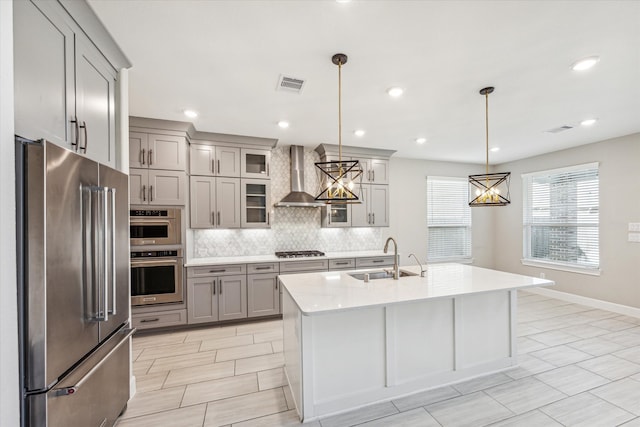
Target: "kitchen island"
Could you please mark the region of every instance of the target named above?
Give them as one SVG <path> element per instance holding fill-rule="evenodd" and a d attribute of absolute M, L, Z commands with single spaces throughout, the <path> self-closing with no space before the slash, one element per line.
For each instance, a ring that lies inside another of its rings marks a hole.
<path fill-rule="evenodd" d="M 381 279 L 365 281 L 354 278 L 347 272 L 326 272 L 278 276 L 282 286 L 285 371 L 300 419 L 306 422 L 331 414 L 350 410 L 361 406 L 507 369 L 516 365 L 516 323 L 517 289 L 553 285 L 552 281 L 459 264 L 429 265 L 423 278 L 418 266 L 401 268 L 406 272 L 416 274 L 398 279 Z"/>

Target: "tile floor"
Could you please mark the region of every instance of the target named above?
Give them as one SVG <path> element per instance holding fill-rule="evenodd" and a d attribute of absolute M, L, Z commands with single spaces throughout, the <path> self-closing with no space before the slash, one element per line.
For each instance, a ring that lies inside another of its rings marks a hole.
<path fill-rule="evenodd" d="M 640 319 L 569 303 L 526 292 L 520 292 L 518 308 L 519 366 L 504 372 L 428 391 L 305 424 L 314 427 L 365 426 L 518 426 L 611 426 L 640 427 Z M 133 337 L 134 370 L 137 380 L 137 393 L 118 423 L 117 427 L 299 426 L 283 371 L 281 320 L 271 320 L 249 324 L 186 330 Z"/>

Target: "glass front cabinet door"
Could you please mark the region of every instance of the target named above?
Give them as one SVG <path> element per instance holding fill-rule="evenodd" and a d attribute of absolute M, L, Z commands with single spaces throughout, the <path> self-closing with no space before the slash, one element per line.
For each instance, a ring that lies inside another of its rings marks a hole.
<path fill-rule="evenodd" d="M 242 179 L 242 196 L 241 194 L 242 207 L 241 228 L 270 228 L 271 191 L 271 182 L 266 180 L 256 179 Z"/>
<path fill-rule="evenodd" d="M 241 178 L 270 179 L 270 167 L 271 151 L 269 150 L 253 149 L 247 149 L 243 148 L 241 151 Z"/>

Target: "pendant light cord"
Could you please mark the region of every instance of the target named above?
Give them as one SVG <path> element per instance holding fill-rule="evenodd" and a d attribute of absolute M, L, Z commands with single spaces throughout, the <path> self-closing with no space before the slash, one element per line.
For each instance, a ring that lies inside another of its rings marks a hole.
<path fill-rule="evenodd" d="M 342 128 L 342 121 L 341 98 L 341 71 L 342 63 L 340 60 L 338 63 L 338 72 L 339 76 L 338 89 L 338 112 L 339 118 L 338 122 L 339 126 L 338 132 L 339 132 L 338 138 L 339 144 L 339 155 L 340 169 L 342 169 L 342 146 L 341 142 Z"/>
<path fill-rule="evenodd" d="M 485 116 L 486 141 L 486 175 L 490 174 L 489 173 L 489 140 L 488 119 L 488 98 L 489 92 L 485 93 L 485 99 L 486 103 L 485 108 L 486 113 Z"/>

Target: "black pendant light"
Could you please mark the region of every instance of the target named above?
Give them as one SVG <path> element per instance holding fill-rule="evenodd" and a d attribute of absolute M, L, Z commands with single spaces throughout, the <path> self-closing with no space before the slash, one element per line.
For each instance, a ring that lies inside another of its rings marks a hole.
<path fill-rule="evenodd" d="M 337 161 L 316 162 L 315 164 L 320 176 L 319 182 L 320 188 L 315 200 L 323 202 L 327 204 L 342 204 L 361 203 L 362 201 L 360 196 L 361 192 L 362 168 L 358 160 L 342 160 L 342 120 L 341 97 L 341 67 L 346 63 L 348 58 L 345 54 L 339 53 L 332 56 L 332 63 L 338 66 L 338 145 L 339 149 Z"/>
<path fill-rule="evenodd" d="M 469 206 L 473 207 L 482 206 L 504 206 L 510 204 L 510 195 L 509 191 L 510 181 L 510 172 L 493 173 L 489 173 L 489 147 L 488 124 L 488 95 L 494 91 L 494 87 L 485 87 L 478 92 L 485 97 L 485 118 L 486 140 L 486 167 L 485 174 L 469 175 Z"/>

